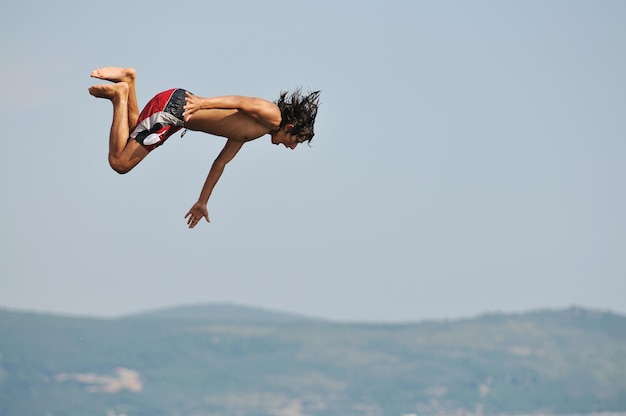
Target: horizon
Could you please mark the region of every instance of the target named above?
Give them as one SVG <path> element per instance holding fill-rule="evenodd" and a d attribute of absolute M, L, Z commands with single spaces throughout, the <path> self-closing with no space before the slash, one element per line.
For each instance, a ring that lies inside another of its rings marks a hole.
<path fill-rule="evenodd" d="M 626 318 L 626 313 L 609 309 L 596 308 L 573 304 L 568 306 L 549 308 L 542 308 L 514 311 L 485 311 L 472 316 L 444 317 L 402 321 L 404 320 L 393 321 L 383 320 L 379 321 L 373 320 L 340 320 L 326 317 L 312 316 L 296 312 L 250 305 L 227 302 L 207 302 L 205 303 L 197 303 L 181 304 L 158 307 L 152 309 L 131 311 L 120 315 L 102 315 L 78 314 L 31 309 L 7 307 L 0 304 L 0 309 L 9 312 L 31 314 L 64 318 L 117 320 L 142 315 L 147 315 L 183 309 L 199 309 L 205 307 L 227 307 L 244 310 L 250 312 L 257 312 L 280 315 L 314 321 L 323 321 L 327 323 L 350 324 L 396 325 L 425 323 L 430 322 L 453 322 L 479 319 L 490 316 L 522 316 L 546 312 L 551 313 L 574 311 L 580 311 L 605 314 Z"/>

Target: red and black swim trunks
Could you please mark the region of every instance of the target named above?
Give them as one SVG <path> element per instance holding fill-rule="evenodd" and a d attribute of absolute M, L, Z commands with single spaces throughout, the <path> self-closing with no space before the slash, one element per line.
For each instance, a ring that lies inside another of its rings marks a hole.
<path fill-rule="evenodd" d="M 186 90 L 182 89 L 171 89 L 158 94 L 149 101 L 139 115 L 138 124 L 129 137 L 137 141 L 150 151 L 161 145 L 172 135 L 181 129 L 184 125 L 183 114 L 186 101 Z"/>

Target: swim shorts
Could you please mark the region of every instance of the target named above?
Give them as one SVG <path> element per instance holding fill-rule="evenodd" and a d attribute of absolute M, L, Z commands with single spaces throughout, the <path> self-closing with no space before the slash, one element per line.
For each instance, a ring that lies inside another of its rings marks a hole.
<path fill-rule="evenodd" d="M 186 101 L 186 90 L 182 89 L 171 89 L 166 91 L 159 93 L 148 102 L 140 114 L 138 120 L 138 124 L 131 134 L 130 137 L 142 144 L 146 150 L 150 151 L 161 145 L 172 135 L 181 129 L 184 124 L 183 114 Z"/>

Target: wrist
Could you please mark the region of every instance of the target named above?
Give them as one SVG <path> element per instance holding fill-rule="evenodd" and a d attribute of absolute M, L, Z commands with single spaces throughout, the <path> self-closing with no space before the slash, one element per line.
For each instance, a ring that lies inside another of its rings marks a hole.
<path fill-rule="evenodd" d="M 203 109 L 211 109 L 211 103 L 210 98 L 203 98 L 200 102 L 200 108 Z"/>

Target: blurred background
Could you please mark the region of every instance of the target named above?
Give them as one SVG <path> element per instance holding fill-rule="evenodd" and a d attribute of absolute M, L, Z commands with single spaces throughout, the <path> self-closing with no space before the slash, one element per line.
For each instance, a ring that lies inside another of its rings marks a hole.
<path fill-rule="evenodd" d="M 0 116 L 4 135 L 0 161 L 0 246 L 0 307 L 56 313 L 109 317 L 174 305 L 220 302 L 248 305 L 334 320 L 390 322 L 467 317 L 487 312 L 511 312 L 575 306 L 626 313 L 626 189 L 625 185 L 626 3 L 619 1 L 330 2 L 267 1 L 263 2 L 26 2 L 2 3 L 0 86 Z M 137 69 L 140 107 L 159 91 L 178 86 L 205 96 L 243 94 L 275 100 L 282 89 L 321 89 L 321 103 L 314 142 L 292 151 L 270 145 L 269 136 L 247 144 L 227 168 L 208 205 L 212 222 L 188 231 L 183 216 L 195 201 L 211 164 L 225 140 L 191 131 L 182 139 L 177 134 L 128 175 L 118 176 L 106 163 L 112 104 L 88 95 L 90 70 L 104 66 L 131 66 Z"/>

